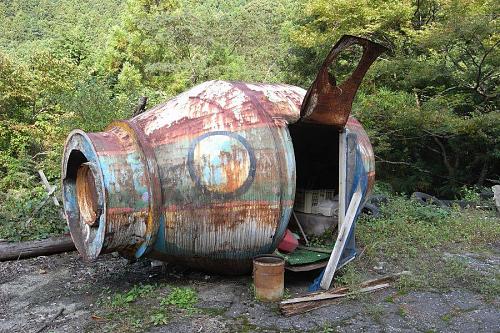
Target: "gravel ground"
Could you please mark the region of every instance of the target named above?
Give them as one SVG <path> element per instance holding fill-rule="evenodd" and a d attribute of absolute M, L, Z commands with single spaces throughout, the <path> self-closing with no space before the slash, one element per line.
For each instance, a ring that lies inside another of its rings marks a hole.
<path fill-rule="evenodd" d="M 422 291 L 400 295 L 393 289 L 388 289 L 360 298 L 342 300 L 333 305 L 304 314 L 287 318 L 279 314 L 276 304 L 264 304 L 254 300 L 251 291 L 251 276 L 224 277 L 168 266 L 152 267 L 147 260 L 131 264 L 116 255 L 104 255 L 96 263 L 84 264 L 75 252 L 53 256 L 0 263 L 0 332 L 36 332 L 49 323 L 41 332 L 79 332 L 114 331 L 108 323 L 102 323 L 95 314 L 99 312 L 100 301 L 106 293 L 122 292 L 139 283 L 155 283 L 193 287 L 198 293 L 197 308 L 202 309 L 193 314 L 179 313 L 169 318 L 168 323 L 150 327 L 141 327 L 148 332 L 361 332 L 500 332 L 500 296 L 485 301 L 481 295 L 458 289 L 444 293 Z M 303 293 L 315 275 L 308 273 L 286 273 L 286 287 L 291 297 Z M 61 315 L 53 319 L 63 308 Z"/>

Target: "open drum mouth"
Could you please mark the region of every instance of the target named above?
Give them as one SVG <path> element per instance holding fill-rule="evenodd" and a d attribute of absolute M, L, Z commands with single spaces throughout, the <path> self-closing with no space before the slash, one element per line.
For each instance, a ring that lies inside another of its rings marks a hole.
<path fill-rule="evenodd" d="M 67 221 L 71 235 L 77 249 L 86 260 L 94 260 L 101 252 L 104 241 L 105 219 L 104 209 L 105 205 L 102 176 L 98 166 L 98 158 L 90 139 L 83 131 L 75 130 L 69 136 L 65 148 L 62 167 L 63 173 L 63 179 L 62 183 L 64 208 Z"/>

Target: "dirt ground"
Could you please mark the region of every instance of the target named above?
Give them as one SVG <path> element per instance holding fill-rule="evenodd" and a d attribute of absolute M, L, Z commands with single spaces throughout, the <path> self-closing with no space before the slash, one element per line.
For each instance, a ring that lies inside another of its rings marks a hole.
<path fill-rule="evenodd" d="M 400 296 L 395 289 L 383 290 L 361 298 L 342 300 L 333 305 L 304 314 L 286 318 L 279 314 L 276 304 L 265 304 L 255 301 L 251 289 L 251 276 L 224 277 L 167 266 L 152 267 L 148 260 L 129 264 L 126 260 L 115 255 L 103 255 L 97 262 L 89 264 L 83 263 L 76 252 L 54 256 L 0 263 L 0 332 L 37 332 L 42 328 L 41 332 L 73 332 L 122 331 L 113 324 L 113 319 L 102 318 L 99 314 L 107 295 L 125 291 L 140 283 L 180 286 L 188 286 L 196 290 L 198 296 L 197 309 L 194 313 L 178 312 L 169 317 L 168 321 L 150 326 L 135 326 L 137 330 L 144 330 L 148 332 L 370 332 L 500 332 L 500 296 L 486 300 L 479 295 L 460 289 L 445 293 L 411 292 Z M 316 274 L 286 273 L 287 295 L 294 296 L 303 293 Z M 141 302 L 129 304 L 132 309 L 141 306 Z M 62 314 L 51 320 L 63 308 Z"/>

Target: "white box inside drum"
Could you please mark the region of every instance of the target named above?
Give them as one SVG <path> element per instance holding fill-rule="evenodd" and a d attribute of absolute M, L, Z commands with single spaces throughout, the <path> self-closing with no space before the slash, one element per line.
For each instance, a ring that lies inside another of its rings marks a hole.
<path fill-rule="evenodd" d="M 321 201 L 326 200 L 330 200 L 335 201 L 336 193 L 335 189 L 306 190 L 303 189 L 296 189 L 296 192 L 294 206 L 294 210 L 300 212 L 307 213 L 320 214 L 324 214 L 313 208 L 318 205 Z"/>

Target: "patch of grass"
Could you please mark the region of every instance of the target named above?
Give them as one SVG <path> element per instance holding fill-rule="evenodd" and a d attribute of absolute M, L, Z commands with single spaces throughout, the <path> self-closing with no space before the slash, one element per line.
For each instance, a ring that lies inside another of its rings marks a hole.
<path fill-rule="evenodd" d="M 441 315 L 441 320 L 447 323 L 449 323 L 453 317 L 454 316 L 450 313 L 448 313 L 444 314 L 442 317 Z"/>
<path fill-rule="evenodd" d="M 122 307 L 127 305 L 137 300 L 137 298 L 145 296 L 149 294 L 156 289 L 157 285 L 151 285 L 148 284 L 144 285 L 139 285 L 135 286 L 127 292 L 123 293 L 117 293 L 112 297 L 111 304 L 114 307 Z"/>
<path fill-rule="evenodd" d="M 120 332 L 140 332 L 152 326 L 164 325 L 169 319 L 168 313 L 164 309 L 160 308 L 157 296 L 151 297 L 157 293 L 161 293 L 165 285 L 151 284 L 140 284 L 134 286 L 128 291 L 111 294 L 109 290 L 103 291 L 103 299 L 96 303 L 99 307 L 95 315 L 104 319 L 95 322 L 89 331 Z"/>
<path fill-rule="evenodd" d="M 131 327 L 138 330 L 139 329 L 143 326 L 143 321 L 140 319 L 135 319 L 131 321 Z"/>
<path fill-rule="evenodd" d="M 365 310 L 366 312 L 376 323 L 381 324 L 382 322 L 382 316 L 384 313 L 384 307 L 379 304 L 370 303 L 366 303 L 365 306 Z"/>
<path fill-rule="evenodd" d="M 325 324 L 322 329 L 321 333 L 333 333 L 337 331 L 328 324 Z"/>
<path fill-rule="evenodd" d="M 160 311 L 153 313 L 149 318 L 152 325 L 155 326 L 159 326 L 167 324 L 169 320 L 169 317 L 163 312 Z"/>
<path fill-rule="evenodd" d="M 413 290 L 431 289 L 443 291 L 449 291 L 458 287 L 464 288 L 474 292 L 479 293 L 489 299 L 500 293 L 500 273 L 496 272 L 482 272 L 471 266 L 468 262 L 461 258 L 451 257 L 444 257 L 441 255 L 428 256 L 429 261 L 419 261 L 413 264 L 413 271 L 419 270 L 417 274 L 401 277 L 398 283 L 398 289 L 404 293 Z"/>
<path fill-rule="evenodd" d="M 343 287 L 341 286 L 349 287 L 353 291 L 359 288 L 359 284 L 362 282 L 363 278 L 360 272 L 356 266 L 347 264 L 339 271 L 338 276 L 335 280 L 335 287 Z"/>
<path fill-rule="evenodd" d="M 458 308 L 453 308 L 452 310 L 445 314 L 441 316 L 441 320 L 446 323 L 449 324 L 452 320 L 454 318 L 458 316 L 459 316 L 465 312 L 472 311 L 476 310 L 475 309 L 471 309 L 463 311 Z"/>
<path fill-rule="evenodd" d="M 420 276 L 418 275 L 413 274 L 409 274 L 407 275 L 403 275 L 398 279 L 397 284 L 398 294 L 401 295 L 405 295 L 410 291 L 419 289 L 420 286 L 418 277 Z"/>
<path fill-rule="evenodd" d="M 198 301 L 198 297 L 196 292 L 194 289 L 187 287 L 174 287 L 168 296 L 162 299 L 160 303 L 162 305 L 172 305 L 180 309 L 189 310 L 194 310 L 194 306 Z"/>
<path fill-rule="evenodd" d="M 390 295 L 384 298 L 385 303 L 386 302 L 389 303 L 393 303 L 395 302 L 394 297 L 394 295 Z"/>
<path fill-rule="evenodd" d="M 422 251 L 429 251 L 436 247 L 445 248 L 450 245 L 459 243 L 469 248 L 482 245 L 496 241 L 500 235 L 500 225 L 492 212 L 473 210 L 462 211 L 458 210 L 446 210 L 432 206 L 422 206 L 415 202 L 400 196 L 396 196 L 391 198 L 388 204 L 381 208 L 381 217 L 377 218 L 362 216 L 359 220 L 356 233 L 360 241 L 366 245 L 365 253 L 375 259 L 378 254 L 383 253 L 385 258 L 400 259 L 410 259 L 422 255 Z"/>
<path fill-rule="evenodd" d="M 240 333 L 247 333 L 256 331 L 258 327 L 255 325 L 250 323 L 249 319 L 245 316 L 240 316 L 236 318 L 238 319 L 238 321 L 232 329 L 232 331 Z"/>
<path fill-rule="evenodd" d="M 408 314 L 406 309 L 402 306 L 400 306 L 397 311 L 397 314 L 402 317 L 406 317 L 407 315 Z"/>
<path fill-rule="evenodd" d="M 445 253 L 462 254 L 468 252 L 485 252 L 500 239 L 500 220 L 494 212 L 471 209 L 464 210 L 454 209 L 446 210 L 432 206 L 423 206 L 402 196 L 392 196 L 387 204 L 381 208 L 381 216 L 377 218 L 362 216 L 358 221 L 356 233 L 358 243 L 365 249 L 362 258 L 347 266 L 353 266 L 353 271 L 364 272 L 383 261 L 387 263 L 388 271 L 410 270 L 413 274 L 400 277 L 397 286 L 400 294 L 412 290 L 447 290 L 459 286 L 490 297 L 500 291 L 498 273 L 477 270 L 469 262 L 452 257 L 446 257 Z M 338 282 L 350 284 L 344 281 L 353 279 L 341 277 Z"/>

